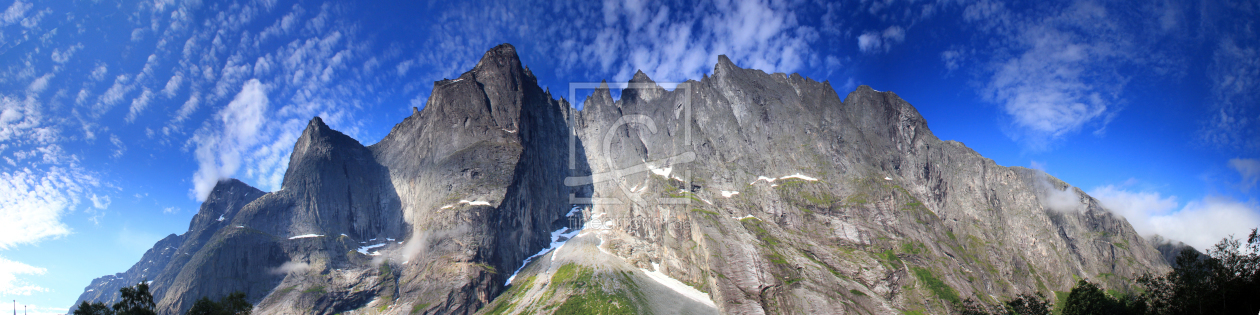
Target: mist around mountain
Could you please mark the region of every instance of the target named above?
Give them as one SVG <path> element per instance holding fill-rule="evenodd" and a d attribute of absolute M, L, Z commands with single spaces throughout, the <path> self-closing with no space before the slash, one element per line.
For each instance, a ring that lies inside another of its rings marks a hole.
<path fill-rule="evenodd" d="M 1038 170 L 998 165 L 958 142 L 938 139 L 913 106 L 895 94 L 861 86 L 841 97 L 830 83 L 787 74 L 741 68 L 722 56 L 709 77 L 660 85 L 641 72 L 626 84 L 594 84 L 581 109 L 543 89 L 508 43 L 489 50 L 475 67 L 457 78 L 435 82 L 428 104 L 402 120 L 378 144 L 364 145 L 313 117 L 296 143 L 280 191 L 263 192 L 234 179 L 219 180 L 185 233 L 164 238 L 127 272 L 95 279 L 77 301 L 115 302 L 118 289 L 149 278 L 158 314 L 183 314 L 204 296 L 214 300 L 240 290 L 258 314 L 619 314 L 749 314 L 948 313 L 963 310 L 964 301 L 996 306 L 1021 295 L 1039 295 L 1060 303 L 1083 279 L 1108 292 L 1137 292 L 1136 279 L 1171 272 L 1166 243 L 1146 239 L 1087 193 Z"/>

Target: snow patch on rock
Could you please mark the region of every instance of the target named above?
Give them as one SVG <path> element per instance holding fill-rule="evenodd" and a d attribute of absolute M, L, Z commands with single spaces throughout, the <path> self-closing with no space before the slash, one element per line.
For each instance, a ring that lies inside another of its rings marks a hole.
<path fill-rule="evenodd" d="M 533 259 L 546 254 L 561 247 L 570 239 L 577 235 L 582 230 L 573 230 L 568 233 L 564 233 L 569 230 L 569 228 L 565 227 L 552 232 L 551 233 L 551 242 L 549 246 L 541 250 L 537 253 L 528 257 L 522 262 L 521 266 L 516 269 L 506 281 L 505 286 L 509 286 L 520 271 Z M 552 258 L 554 261 L 554 256 Z"/>
<path fill-rule="evenodd" d="M 653 270 L 639 269 L 647 274 L 649 278 L 668 288 L 669 288 L 682 295 L 697 302 L 701 303 L 710 307 L 716 307 L 715 303 L 711 300 L 707 294 L 665 274 L 659 271 L 659 264 L 652 262 Z"/>
<path fill-rule="evenodd" d="M 375 248 L 384 247 L 388 243 L 381 243 L 379 244 L 371 245 L 359 247 L 357 250 L 360 253 L 366 255 L 375 256 L 380 255 L 379 251 L 374 251 L 368 252 Z"/>

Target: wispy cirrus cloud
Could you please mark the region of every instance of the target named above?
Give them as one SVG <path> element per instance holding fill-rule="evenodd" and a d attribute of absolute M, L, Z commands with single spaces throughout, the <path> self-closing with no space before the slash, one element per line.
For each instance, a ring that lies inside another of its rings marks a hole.
<path fill-rule="evenodd" d="M 601 9 L 603 20 L 596 20 L 590 28 L 599 32 L 557 32 L 558 37 L 573 40 L 555 47 L 558 56 L 562 56 L 560 71 L 572 71 L 580 68 L 595 69 L 618 80 L 627 80 L 639 69 L 655 79 L 676 81 L 698 78 L 709 71 L 719 54 L 725 54 L 740 65 L 770 72 L 794 72 L 810 64 L 820 64 L 822 60 L 810 45 L 819 38 L 819 33 L 814 27 L 803 25 L 799 22 L 792 3 L 754 0 L 698 2 L 689 7 L 676 7 L 664 4 L 605 1 Z M 702 21 L 693 24 L 688 19 Z"/>
<path fill-rule="evenodd" d="M 1119 13 L 1107 7 L 1082 1 L 1046 11 L 1050 14 L 1035 14 L 1040 11 L 1016 11 L 999 2 L 979 1 L 969 4 L 963 11 L 963 19 L 992 35 L 996 53 L 985 57 L 986 69 L 982 74 L 980 94 L 985 100 L 999 105 L 1009 120 L 1008 135 L 1035 151 L 1046 150 L 1064 136 L 1089 128 L 1101 135 L 1112 116 L 1123 108 L 1124 101 L 1122 92 L 1130 78 L 1116 69 L 1133 65 L 1142 58 L 1132 55 L 1141 46 L 1124 35 L 1136 31 L 1118 23 L 1115 16 Z M 941 55 L 949 67 L 957 67 L 959 54 Z"/>
<path fill-rule="evenodd" d="M 1241 180 L 1239 184 L 1241 190 L 1245 192 L 1249 192 L 1251 188 L 1255 187 L 1260 180 L 1260 160 L 1252 159 L 1235 158 L 1228 161 L 1229 167 L 1239 173 Z"/>
<path fill-rule="evenodd" d="M 470 68 L 486 49 L 503 42 L 514 42 L 522 55 L 547 56 L 546 61 L 554 63 L 555 75 L 578 80 L 627 80 L 640 69 L 655 80 L 676 81 L 699 78 L 710 71 L 719 54 L 725 54 L 739 65 L 771 72 L 794 72 L 811 65 L 824 66 L 827 57 L 819 55 L 811 45 L 821 37 L 816 27 L 802 24 L 794 10 L 806 4 L 776 1 L 740 0 L 736 1 L 704 1 L 693 3 L 624 2 L 618 1 L 588 2 L 463 4 L 476 10 L 451 10 L 438 17 L 426 46 L 435 47 L 395 63 L 399 75 L 417 72 L 416 65 L 424 65 L 420 76 L 428 80 L 452 77 Z M 572 16 L 591 17 L 582 19 L 561 18 Z M 840 60 L 833 57 L 833 65 Z"/>
<path fill-rule="evenodd" d="M 1255 152 L 1260 150 L 1260 109 L 1260 99 L 1255 92 L 1260 89 L 1260 47 L 1253 43 L 1241 42 L 1231 37 L 1221 39 L 1217 45 L 1208 74 L 1212 84 L 1212 101 L 1208 107 L 1209 113 L 1208 118 L 1199 132 L 1200 139 L 1209 145 L 1228 150 L 1239 150 L 1247 152 Z"/>

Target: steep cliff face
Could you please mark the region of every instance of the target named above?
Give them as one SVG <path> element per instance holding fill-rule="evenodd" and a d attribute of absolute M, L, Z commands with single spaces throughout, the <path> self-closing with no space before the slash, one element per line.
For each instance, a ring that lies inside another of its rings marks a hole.
<path fill-rule="evenodd" d="M 371 269 L 371 259 L 355 249 L 385 242 L 368 243 L 376 240 L 403 239 L 408 235 L 399 200 L 388 179 L 388 171 L 375 160 L 370 151 L 355 140 L 328 127 L 318 118 L 313 118 L 295 144 L 281 190 L 264 195 L 246 206 L 230 222 L 229 227 L 219 230 L 205 247 L 194 255 L 169 285 L 157 306 L 164 313 L 177 313 L 187 309 L 196 298 L 222 296 L 237 290 L 245 291 L 251 300 L 264 300 L 280 283 L 300 283 L 304 285 L 325 287 L 337 298 L 295 299 L 295 306 L 335 310 L 353 309 L 374 298 L 374 291 L 339 292 L 335 290 L 355 286 L 363 282 L 361 276 L 328 273 L 330 269 Z"/>
<path fill-rule="evenodd" d="M 413 236 L 393 258 L 400 269 L 398 294 L 408 302 L 394 304 L 418 311 L 437 313 L 472 313 L 498 295 L 511 272 L 519 267 L 524 258 L 545 247 L 550 241 L 550 232 L 568 223 L 561 219 L 570 207 L 568 201 L 569 188 L 561 184 L 568 171 L 565 167 L 569 131 L 564 118 L 569 110 L 568 102 L 554 100 L 549 93 L 538 87 L 536 79 L 520 62 L 513 47 L 505 44 L 488 51 L 475 68 L 455 79 L 436 82 L 427 106 L 394 127 L 390 134 L 371 148 L 378 160 L 390 169 L 390 178 L 402 201 Z"/>
<path fill-rule="evenodd" d="M 957 142 L 937 140 L 913 106 L 892 93 L 861 86 L 842 101 L 830 85 L 795 76 L 739 68 L 721 56 L 712 76 L 669 92 L 658 88 L 641 72 L 631 81 L 648 87 L 622 91 L 622 99 L 613 102 L 607 91 L 596 91 L 586 102 L 577 125 L 593 174 L 614 174 L 610 180 L 594 180 L 595 204 L 586 216 L 619 223 L 597 234 L 607 251 L 644 270 L 656 269 L 708 293 L 723 314 L 893 312 L 912 309 L 944 314 L 954 307 L 952 302 L 968 296 L 987 301 L 1038 291 L 1049 296 L 1072 287 L 1075 277 L 1088 278 L 1115 288 L 1146 272 L 1159 272 L 1167 268 L 1157 252 L 1122 219 L 1102 209 L 1093 198 L 1037 171 L 999 166 Z M 1047 202 L 1066 194 L 1069 208 L 1052 209 Z"/>
<path fill-rule="evenodd" d="M 842 99 L 829 84 L 791 75 L 739 68 L 723 55 L 710 76 L 665 90 L 640 71 L 616 100 L 607 85 L 593 92 L 580 112 L 543 90 L 506 43 L 488 51 L 474 68 L 455 79 L 438 81 L 425 108 L 404 119 L 381 141 L 368 147 L 313 118 L 296 144 L 280 191 L 264 193 L 232 179 L 219 183 L 185 234 L 165 238 L 128 272 L 95 280 L 80 300 L 106 300 L 121 286 L 151 278 L 161 314 L 180 314 L 202 295 L 214 298 L 239 290 L 264 314 L 428 314 L 598 312 L 704 314 L 948 312 L 967 296 L 992 303 L 1021 293 L 1065 291 L 1080 277 L 1118 289 L 1140 274 L 1167 270 L 1159 251 L 1085 193 L 1039 171 L 998 165 L 957 142 L 937 140 L 915 108 L 893 93 L 862 86 Z"/>

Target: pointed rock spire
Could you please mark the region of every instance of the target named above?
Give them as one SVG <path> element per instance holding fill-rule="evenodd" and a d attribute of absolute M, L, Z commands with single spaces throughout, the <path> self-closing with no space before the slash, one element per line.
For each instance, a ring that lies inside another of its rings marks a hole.
<path fill-rule="evenodd" d="M 622 101 L 651 101 L 661 96 L 665 91 L 659 86 L 643 72 L 641 70 L 637 71 L 629 82 L 630 84 L 627 88 L 622 91 Z"/>
<path fill-rule="evenodd" d="M 739 67 L 732 62 L 726 55 L 719 55 L 717 64 L 715 65 L 714 72 L 714 76 L 719 76 L 724 73 L 726 73 L 735 69 L 739 69 Z"/>

